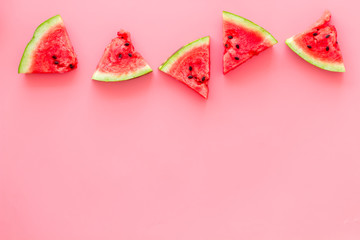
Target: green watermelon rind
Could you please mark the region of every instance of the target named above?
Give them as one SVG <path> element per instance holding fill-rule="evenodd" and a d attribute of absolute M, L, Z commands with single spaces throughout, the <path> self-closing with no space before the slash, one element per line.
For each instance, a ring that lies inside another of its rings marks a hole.
<path fill-rule="evenodd" d="M 249 20 L 238 15 L 225 11 L 223 11 L 223 20 L 228 21 L 234 22 L 235 24 L 240 25 L 247 28 L 259 33 L 266 39 L 268 40 L 271 45 L 274 45 L 279 42 L 266 30 L 260 26 Z"/>
<path fill-rule="evenodd" d="M 19 73 L 28 73 L 29 69 L 31 66 L 33 53 L 44 35 L 54 26 L 64 23 L 60 15 L 57 15 L 45 21 L 38 26 L 34 32 L 33 36 L 29 43 L 27 45 L 25 49 L 19 65 L 18 72 Z"/>
<path fill-rule="evenodd" d="M 320 68 L 326 70 L 334 72 L 345 72 L 345 67 L 343 63 L 332 63 L 318 60 L 315 58 L 311 56 L 304 51 L 303 51 L 301 47 L 296 44 L 293 37 L 289 38 L 285 41 L 285 42 L 288 47 L 298 55 L 306 61 L 314 65 L 315 66 Z"/>
<path fill-rule="evenodd" d="M 178 59 L 184 55 L 185 54 L 189 52 L 193 49 L 203 45 L 209 45 L 210 41 L 210 37 L 208 36 L 201 38 L 194 41 L 182 47 L 167 59 L 158 69 L 166 73 L 170 70 L 174 63 L 176 63 Z"/>
<path fill-rule="evenodd" d="M 118 75 L 114 73 L 97 71 L 93 74 L 92 79 L 94 80 L 108 82 L 112 82 L 123 81 L 133 79 L 142 76 L 151 72 L 152 72 L 151 66 L 147 65 L 142 68 L 136 70 L 136 71 L 126 74 Z"/>

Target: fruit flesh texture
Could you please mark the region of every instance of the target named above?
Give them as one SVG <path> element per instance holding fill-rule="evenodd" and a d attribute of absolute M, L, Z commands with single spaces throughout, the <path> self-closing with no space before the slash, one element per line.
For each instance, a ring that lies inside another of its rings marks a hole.
<path fill-rule="evenodd" d="M 148 64 L 140 54 L 135 50 L 130 37 L 130 33 L 123 30 L 120 30 L 117 35 L 106 48 L 102 57 L 93 76 L 93 80 L 108 81 L 117 81 L 126 80 L 141 76 L 152 71 Z"/>
<path fill-rule="evenodd" d="M 252 22 L 246 19 L 234 14 L 223 11 L 223 43 L 225 48 L 224 52 L 223 61 L 223 70 L 224 74 L 225 74 L 237 67 L 251 58 L 256 55 L 277 43 L 277 40 L 269 33 L 264 29 Z"/>
<path fill-rule="evenodd" d="M 73 70 L 77 68 L 78 61 L 65 26 L 60 16 L 58 15 L 49 19 L 40 25 L 35 32 L 33 38 L 29 43 L 26 49 L 25 49 L 23 57 L 19 67 L 19 73 L 64 73 Z"/>
<path fill-rule="evenodd" d="M 321 68 L 326 70 L 344 72 L 345 68 L 343 64 L 343 59 L 337 39 L 337 33 L 336 29 L 334 25 L 330 24 L 331 16 L 330 11 L 325 11 L 322 17 L 312 26 L 307 30 L 294 36 L 286 41 L 287 45 L 299 55 L 307 61 Z"/>
<path fill-rule="evenodd" d="M 33 63 L 30 69 L 31 73 L 52 72 L 67 72 L 77 68 L 77 59 L 65 28 L 60 24 L 49 31 L 49 33 L 43 37 L 41 42 L 40 42 L 36 51 L 34 54 L 34 58 Z"/>
<path fill-rule="evenodd" d="M 210 78 L 210 37 L 205 37 L 190 43 L 179 50 L 168 59 L 159 69 L 185 84 L 197 92 L 206 99 L 208 96 L 208 82 Z"/>

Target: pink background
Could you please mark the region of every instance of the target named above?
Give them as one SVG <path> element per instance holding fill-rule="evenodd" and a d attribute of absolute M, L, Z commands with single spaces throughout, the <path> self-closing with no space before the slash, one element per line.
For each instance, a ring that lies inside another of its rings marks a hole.
<path fill-rule="evenodd" d="M 161 0 L 123 1 L 76 1 L 15 0 L 0 2 L 0 134 L 0 240 L 7 240 L 117 240 L 121 239 L 144 240 L 240 240 L 360 240 L 360 90 L 359 3 L 355 1 L 321 0 L 305 0 L 298 3 L 287 0 L 240 1 L 236 0 L 206 1 L 183 0 L 177 2 Z M 17 69 L 22 53 L 34 30 L 40 23 L 56 13 L 63 17 L 79 59 L 79 69 L 65 75 L 17 75 Z M 345 74 L 326 72 L 308 64 L 285 46 L 284 40 L 314 23 L 326 8 L 333 12 L 333 23 L 338 27 L 339 39 L 347 69 Z M 222 10 L 230 11 L 248 18 L 266 28 L 279 40 L 278 44 L 227 75 L 222 75 Z M 207 102 L 191 90 L 157 70 L 158 66 L 180 46 L 206 35 L 211 35 L 211 69 L 210 94 Z M 135 48 L 142 53 L 154 70 L 150 75 L 131 81 L 110 84 L 92 81 L 91 76 L 105 47 L 121 27 L 131 32 Z"/>

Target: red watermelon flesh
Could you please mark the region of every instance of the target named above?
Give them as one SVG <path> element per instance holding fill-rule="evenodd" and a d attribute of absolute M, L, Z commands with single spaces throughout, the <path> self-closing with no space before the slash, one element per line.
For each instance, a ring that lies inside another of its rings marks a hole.
<path fill-rule="evenodd" d="M 224 74 L 225 74 L 237 67 L 251 58 L 256 55 L 277 43 L 277 41 L 271 34 L 261 27 L 250 21 L 244 18 L 234 14 L 224 11 L 223 12 L 223 43 L 225 48 L 224 52 L 223 61 L 223 70 Z"/>
<path fill-rule="evenodd" d="M 111 42 L 106 48 L 102 57 L 92 78 L 92 79 L 100 81 L 121 81 L 130 79 L 138 77 L 151 72 L 152 70 L 140 53 L 135 50 L 130 37 L 130 33 L 122 30 L 117 33 L 118 36 L 111 41 Z"/>
<path fill-rule="evenodd" d="M 208 96 L 208 82 L 210 78 L 210 37 L 205 37 L 197 40 L 188 44 L 180 49 L 174 54 L 162 65 L 158 68 L 162 71 L 182 82 L 205 98 L 209 97 Z"/>
<path fill-rule="evenodd" d="M 331 16 L 330 11 L 325 11 L 321 18 L 312 26 L 307 30 L 292 37 L 286 40 L 286 44 L 296 53 L 305 60 L 314 65 L 320 68 L 331 71 L 340 72 L 344 72 L 345 70 L 343 59 L 338 42 L 337 37 L 337 31 L 334 25 L 330 24 Z"/>
<path fill-rule="evenodd" d="M 19 68 L 19 73 L 64 73 L 77 68 L 78 61 L 65 26 L 60 16 L 58 15 L 41 24 L 36 30 L 32 39 L 27 46 L 24 52 Z"/>

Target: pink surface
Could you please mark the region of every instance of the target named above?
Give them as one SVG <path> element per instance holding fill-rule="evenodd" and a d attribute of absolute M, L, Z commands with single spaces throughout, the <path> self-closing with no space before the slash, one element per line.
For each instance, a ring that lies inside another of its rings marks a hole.
<path fill-rule="evenodd" d="M 0 63 L 2 73 L 0 83 L 0 240 L 97 240 L 102 239 L 203 240 L 271 240 L 360 240 L 360 86 L 358 12 L 359 3 L 355 1 L 302 1 L 299 5 L 287 0 L 238 1 L 234 0 L 210 1 L 183 0 L 178 2 L 160 0 L 146 1 L 71 1 L 16 0 L 0 2 Z M 23 51 L 37 25 L 57 13 L 63 17 L 79 59 L 79 69 L 64 75 L 17 75 L 17 68 Z M 286 47 L 283 40 L 313 24 L 326 8 L 333 12 L 333 23 L 337 26 L 347 72 L 343 74 L 326 72 L 306 63 Z M 250 19 L 266 28 L 279 40 L 278 44 L 227 75 L 222 75 L 221 10 L 234 12 Z M 157 70 L 162 61 L 182 45 L 205 35 L 211 35 L 212 73 L 209 100 L 204 100 L 191 90 Z M 121 28 L 130 31 L 136 48 L 155 70 L 150 75 L 131 81 L 109 84 L 92 81 L 91 76 L 105 47 Z"/>

